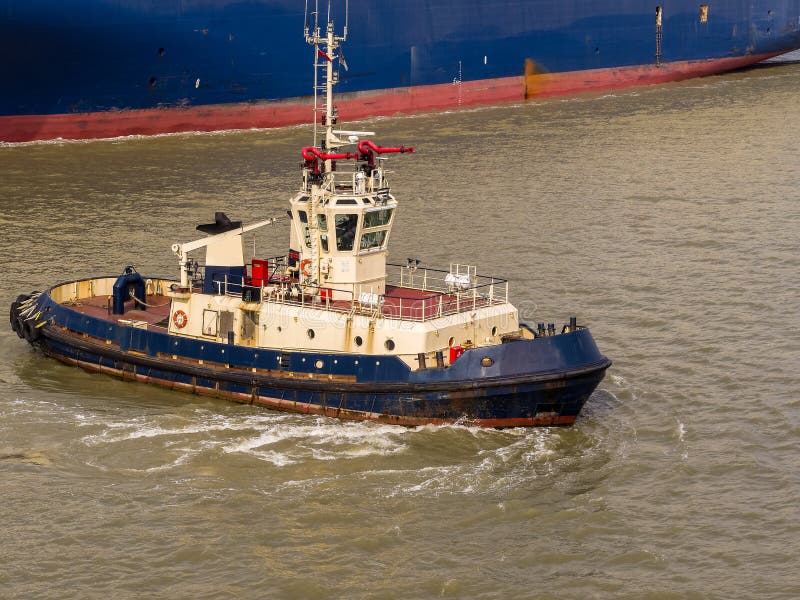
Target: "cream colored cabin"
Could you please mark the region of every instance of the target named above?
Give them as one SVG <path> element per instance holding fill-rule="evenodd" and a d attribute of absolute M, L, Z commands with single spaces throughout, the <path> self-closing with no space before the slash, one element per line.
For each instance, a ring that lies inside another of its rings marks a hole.
<path fill-rule="evenodd" d="M 300 253 L 300 277 L 304 285 L 329 290 L 334 300 L 354 300 L 376 298 L 385 293 L 387 247 L 397 205 L 395 198 L 386 190 L 365 191 L 373 188 L 363 182 L 368 177 L 362 175 L 362 181 L 354 184 L 350 190 L 363 192 L 341 194 L 315 199 L 312 193 L 301 192 L 290 201 L 292 221 L 290 247 Z"/>

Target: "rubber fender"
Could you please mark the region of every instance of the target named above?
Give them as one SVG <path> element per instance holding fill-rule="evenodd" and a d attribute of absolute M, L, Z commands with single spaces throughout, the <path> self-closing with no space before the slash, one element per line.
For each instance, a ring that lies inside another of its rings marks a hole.
<path fill-rule="evenodd" d="M 10 323 L 13 331 L 21 338 L 23 338 L 23 322 L 20 316 L 20 305 L 31 297 L 23 294 L 18 296 L 16 300 L 11 304 L 10 311 Z"/>
<path fill-rule="evenodd" d="M 22 330 L 23 336 L 28 342 L 33 343 L 37 341 L 41 337 L 41 333 L 40 329 L 36 327 L 36 323 L 29 320 L 23 321 Z"/>
<path fill-rule="evenodd" d="M 10 312 L 10 323 L 13 331 L 20 337 L 22 337 L 21 333 L 20 324 L 18 318 L 19 302 L 15 301 L 11 303 Z"/>

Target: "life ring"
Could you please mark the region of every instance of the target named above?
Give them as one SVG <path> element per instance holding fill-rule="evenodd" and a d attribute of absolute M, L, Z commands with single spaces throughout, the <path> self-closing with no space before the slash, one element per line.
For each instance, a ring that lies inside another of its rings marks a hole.
<path fill-rule="evenodd" d="M 306 270 L 306 267 L 311 264 L 312 261 L 309 259 L 304 259 L 300 264 L 300 269 L 302 273 L 305 277 L 311 277 L 311 272 Z"/>
<path fill-rule="evenodd" d="M 173 322 L 177 328 L 182 328 L 186 326 L 188 322 L 188 317 L 186 313 L 181 310 L 177 310 L 173 315 Z"/>

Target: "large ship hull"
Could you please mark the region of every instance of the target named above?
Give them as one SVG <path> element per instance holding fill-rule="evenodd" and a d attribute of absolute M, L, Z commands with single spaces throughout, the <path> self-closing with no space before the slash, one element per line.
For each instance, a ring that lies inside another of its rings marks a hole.
<path fill-rule="evenodd" d="M 662 1 L 659 26 L 655 5 L 639 1 L 550 3 L 543 0 L 513 0 L 489 6 L 478 1 L 391 0 L 379 3 L 350 0 L 349 28 L 360 33 L 347 43 L 348 70 L 340 71 L 340 114 L 347 119 L 510 101 L 679 80 L 739 68 L 800 47 L 800 0 L 788 0 L 776 6 L 764 0 L 738 0 L 705 6 L 689 0 Z M 301 40 L 305 3 L 299 0 L 265 0 L 243 3 L 227 0 L 144 3 L 127 0 L 111 3 L 99 0 L 65 3 L 49 0 L 0 2 L 0 47 L 5 58 L 0 67 L 3 90 L 0 100 L 0 140 L 13 142 L 55 138 L 78 139 L 141 134 L 284 126 L 313 120 L 312 102 L 305 93 L 314 58 Z"/>
<path fill-rule="evenodd" d="M 126 380 L 150 383 L 181 391 L 267 407 L 276 410 L 409 426 L 456 423 L 487 427 L 572 426 L 586 402 L 612 362 L 600 353 L 588 329 L 582 328 L 569 333 L 468 350 L 449 367 L 412 370 L 396 356 L 355 353 L 330 353 L 240 346 L 172 335 L 158 326 L 141 328 L 107 317 L 94 316 L 52 299 L 52 289 L 36 297 L 35 304 L 23 312 L 19 306 L 29 298 L 22 295 L 11 307 L 11 325 L 18 335 L 62 362 Z M 60 288 L 91 284 L 91 280 L 54 286 Z"/>

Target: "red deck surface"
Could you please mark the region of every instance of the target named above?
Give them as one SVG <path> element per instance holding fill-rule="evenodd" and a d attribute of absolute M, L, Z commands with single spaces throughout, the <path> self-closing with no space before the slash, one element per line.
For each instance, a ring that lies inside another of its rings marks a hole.
<path fill-rule="evenodd" d="M 395 286 L 387 286 L 385 301 L 381 308 L 383 317 L 408 320 L 418 320 L 434 318 L 440 314 L 451 314 L 490 305 L 490 301 L 485 298 L 477 297 L 474 302 L 472 296 L 466 293 L 460 300 L 456 295 Z M 170 317 L 170 298 L 159 295 L 147 295 L 146 302 L 150 307 L 145 310 L 133 309 L 133 301 L 126 302 L 124 315 L 115 315 L 111 313 L 109 299 L 104 296 L 81 300 L 69 305 L 72 309 L 89 316 L 113 322 L 121 320 L 144 321 L 151 327 Z M 333 301 L 328 306 L 339 312 L 349 312 L 355 308 L 357 312 L 369 313 L 374 309 L 369 305 L 354 304 L 348 301 Z M 324 309 L 326 304 L 318 299 L 314 301 L 306 299 L 305 306 Z M 297 305 L 300 301 L 293 301 L 287 304 Z"/>
<path fill-rule="evenodd" d="M 132 300 L 125 303 L 125 313 L 121 315 L 112 314 L 110 308 L 111 304 L 108 298 L 104 296 L 99 296 L 71 303 L 67 305 L 81 314 L 113 322 L 117 322 L 121 320 L 140 321 L 148 322 L 148 326 L 153 326 L 170 316 L 171 298 L 159 295 L 147 295 L 145 302 L 152 307 L 145 310 L 133 309 L 134 304 Z"/>

